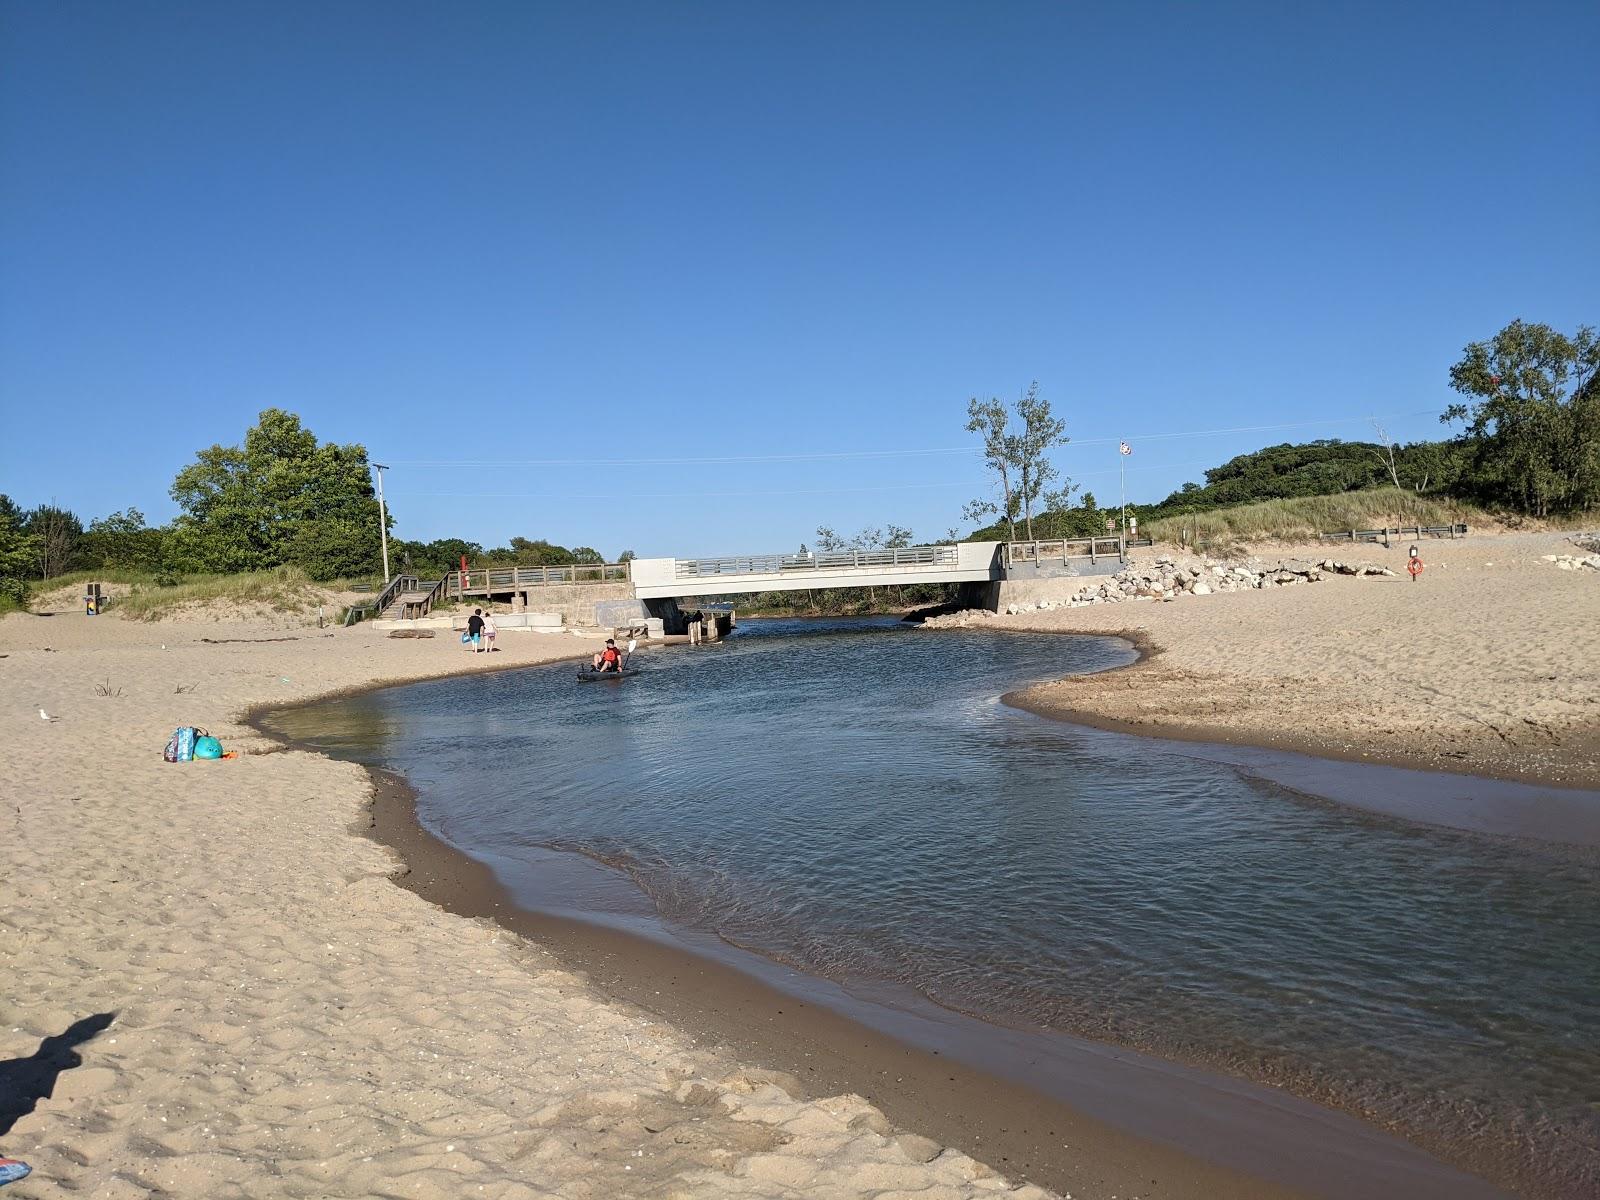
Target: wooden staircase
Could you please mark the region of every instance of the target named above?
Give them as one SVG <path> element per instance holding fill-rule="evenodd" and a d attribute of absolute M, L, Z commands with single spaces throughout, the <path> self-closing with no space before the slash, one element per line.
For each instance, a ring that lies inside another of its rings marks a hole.
<path fill-rule="evenodd" d="M 441 597 L 445 580 L 424 582 L 408 576 L 405 581 L 407 585 L 396 591 L 391 601 L 382 610 L 380 614 L 384 619 L 413 619 L 427 615 L 436 601 Z"/>
<path fill-rule="evenodd" d="M 344 624 L 348 626 L 373 615 L 386 619 L 407 619 L 425 616 L 444 594 L 446 579 L 430 582 L 421 581 L 415 576 L 403 575 L 394 577 L 370 605 L 352 606 L 346 616 Z"/>

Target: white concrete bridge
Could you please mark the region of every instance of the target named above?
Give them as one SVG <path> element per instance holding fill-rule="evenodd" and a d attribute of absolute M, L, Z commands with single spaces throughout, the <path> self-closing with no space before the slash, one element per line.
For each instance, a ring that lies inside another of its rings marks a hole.
<path fill-rule="evenodd" d="M 649 558 L 618 564 L 473 568 L 430 583 L 398 576 L 369 609 L 393 618 L 424 618 L 435 600 L 477 597 L 511 604 L 513 616 L 524 611 L 570 608 L 585 612 L 635 605 L 635 617 L 651 611 L 664 615 L 673 608 L 670 601 L 768 592 L 900 586 L 911 584 L 962 584 L 961 602 L 973 607 L 996 607 L 1002 584 L 1117 571 L 1124 560 L 1127 546 L 1114 536 L 1029 542 L 976 542 L 883 549 L 685 559 Z"/>
<path fill-rule="evenodd" d="M 927 583 L 984 583 L 998 581 L 1003 575 L 1001 543 L 987 542 L 872 550 L 687 559 L 665 558 L 636 559 L 630 564 L 634 595 L 642 600 L 849 587 L 871 587 Z"/>

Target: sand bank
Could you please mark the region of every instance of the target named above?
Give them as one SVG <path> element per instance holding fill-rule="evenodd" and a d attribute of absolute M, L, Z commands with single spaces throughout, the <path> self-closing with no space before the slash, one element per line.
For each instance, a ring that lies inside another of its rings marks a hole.
<path fill-rule="evenodd" d="M 1098 676 L 1075 677 L 1020 692 L 1016 699 L 1032 710 L 1114 730 L 1207 742 L 1260 746 L 1321 756 L 1585 788 L 1600 787 L 1600 574 L 1559 570 L 1541 556 L 1574 551 L 1560 534 L 1509 534 L 1422 543 L 1425 572 L 1416 584 L 1404 574 L 1406 547 L 1287 547 L 1285 555 L 1369 559 L 1400 572 L 1395 578 L 1335 578 L 1295 587 L 1067 609 L 996 618 L 995 627 L 1122 634 L 1146 652 L 1138 666 Z"/>

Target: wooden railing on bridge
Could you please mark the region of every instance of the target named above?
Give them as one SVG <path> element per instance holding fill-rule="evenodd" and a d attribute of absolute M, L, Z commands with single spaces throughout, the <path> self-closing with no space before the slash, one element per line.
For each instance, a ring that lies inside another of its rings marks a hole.
<path fill-rule="evenodd" d="M 628 563 L 613 564 L 577 564 L 554 566 L 493 567 L 482 569 L 452 572 L 445 582 L 450 596 L 456 598 L 471 594 L 485 595 L 562 584 L 614 582 L 627 582 L 630 578 Z"/>
<path fill-rule="evenodd" d="M 1321 540 L 1347 540 L 1353 542 L 1379 542 L 1388 547 L 1391 537 L 1416 537 L 1455 538 L 1467 536 L 1468 528 L 1467 524 L 1454 524 L 1443 526 L 1422 526 L 1418 525 L 1330 532 L 1319 534 Z"/>
<path fill-rule="evenodd" d="M 851 550 L 798 554 L 775 554 L 699 559 L 675 560 L 674 566 L 676 578 L 686 579 L 734 575 L 772 575 L 799 572 L 816 572 L 863 568 L 956 566 L 960 560 L 960 551 L 955 545 L 943 545 L 865 550 Z"/>
<path fill-rule="evenodd" d="M 1005 543 L 1005 564 L 1009 566 L 1022 563 L 1064 563 L 1076 559 L 1086 559 L 1093 563 L 1102 558 L 1125 558 L 1125 545 L 1130 544 L 1115 536 L 1071 539 L 1017 541 Z"/>

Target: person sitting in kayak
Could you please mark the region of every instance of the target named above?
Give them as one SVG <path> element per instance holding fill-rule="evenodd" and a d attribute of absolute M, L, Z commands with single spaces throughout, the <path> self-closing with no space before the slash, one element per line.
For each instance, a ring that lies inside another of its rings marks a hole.
<path fill-rule="evenodd" d="M 607 639 L 604 650 L 593 656 L 593 669 L 598 672 L 615 671 L 619 673 L 622 669 L 622 656 L 616 647 L 613 639 Z"/>

